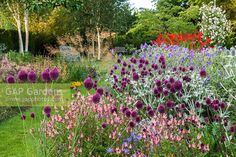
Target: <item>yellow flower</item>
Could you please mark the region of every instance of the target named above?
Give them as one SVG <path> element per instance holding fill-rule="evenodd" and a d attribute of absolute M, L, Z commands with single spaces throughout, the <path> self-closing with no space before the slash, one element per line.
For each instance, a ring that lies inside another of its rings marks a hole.
<path fill-rule="evenodd" d="M 82 82 L 76 81 L 77 82 L 72 82 L 70 85 L 71 88 L 77 88 L 82 86 L 84 84 Z"/>

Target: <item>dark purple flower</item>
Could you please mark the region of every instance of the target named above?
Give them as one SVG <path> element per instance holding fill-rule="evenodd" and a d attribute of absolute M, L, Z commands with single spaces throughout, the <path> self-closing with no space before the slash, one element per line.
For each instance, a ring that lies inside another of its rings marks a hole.
<path fill-rule="evenodd" d="M 117 62 L 118 63 L 120 64 L 121 63 L 121 59 L 118 59 Z"/>
<path fill-rule="evenodd" d="M 224 109 L 226 105 L 224 102 L 221 102 L 220 105 L 221 109 Z"/>
<path fill-rule="evenodd" d="M 186 105 L 186 104 L 183 103 L 180 105 L 181 109 L 185 109 Z"/>
<path fill-rule="evenodd" d="M 154 88 L 153 93 L 155 94 L 153 95 L 158 95 L 159 93 L 158 88 Z"/>
<path fill-rule="evenodd" d="M 165 112 L 165 108 L 164 105 L 160 104 L 157 109 L 160 114 L 161 112 L 161 114 Z"/>
<path fill-rule="evenodd" d="M 54 69 L 49 72 L 49 76 L 51 80 L 55 80 L 54 81 L 58 79 L 59 75 L 59 72 L 57 68 L 55 67 Z"/>
<path fill-rule="evenodd" d="M 29 82 L 33 83 L 36 82 L 37 77 L 35 72 L 34 71 L 30 71 L 29 73 L 28 71 L 28 77 L 27 77 Z"/>
<path fill-rule="evenodd" d="M 49 106 L 45 106 L 44 109 L 44 113 L 46 114 L 50 114 L 51 112 L 51 107 Z"/>
<path fill-rule="evenodd" d="M 96 92 L 100 94 L 101 95 L 103 95 L 104 91 L 103 88 L 98 88 Z"/>
<path fill-rule="evenodd" d="M 191 65 L 189 68 L 190 71 L 193 71 L 194 69 L 193 65 L 192 67 Z"/>
<path fill-rule="evenodd" d="M 132 76 L 133 80 L 138 81 L 139 79 L 139 75 L 135 72 L 133 72 Z"/>
<path fill-rule="evenodd" d="M 34 119 L 35 118 L 35 114 L 36 113 L 32 112 L 30 113 L 30 117 Z"/>
<path fill-rule="evenodd" d="M 129 109 L 128 108 L 125 112 L 125 115 L 128 117 L 132 116 L 131 115 L 131 113 Z"/>
<path fill-rule="evenodd" d="M 44 70 L 41 75 L 41 79 L 45 82 L 49 82 L 50 81 L 50 77 L 49 72 L 50 74 L 50 69 L 48 68 Z"/>
<path fill-rule="evenodd" d="M 45 115 L 47 116 L 45 117 L 50 118 L 51 116 L 51 114 L 49 113 Z"/>
<path fill-rule="evenodd" d="M 183 79 L 184 81 L 189 82 L 191 81 L 191 78 L 187 76 L 184 76 Z"/>
<path fill-rule="evenodd" d="M 207 105 L 210 105 L 211 103 L 211 99 L 209 98 L 208 97 L 205 101 Z"/>
<path fill-rule="evenodd" d="M 173 108 L 174 106 L 174 102 L 172 100 L 168 100 L 166 103 L 166 106 L 169 108 Z"/>
<path fill-rule="evenodd" d="M 19 80 L 23 82 L 27 81 L 27 72 L 23 70 L 22 70 L 18 72 L 18 76 L 17 74 Z"/>
<path fill-rule="evenodd" d="M 149 104 L 146 108 L 146 111 L 152 110 L 152 108 Z"/>
<path fill-rule="evenodd" d="M 123 113 L 127 112 L 125 111 L 129 109 L 126 107 L 122 107 L 122 113 Z"/>
<path fill-rule="evenodd" d="M 26 118 L 25 114 L 24 116 L 23 114 L 21 117 L 22 120 L 25 120 Z"/>
<path fill-rule="evenodd" d="M 209 118 L 207 117 L 205 117 L 204 120 L 207 125 L 209 122 Z"/>
<path fill-rule="evenodd" d="M 158 87 L 161 86 L 161 81 L 160 80 L 156 80 L 155 82 L 157 87 L 158 85 Z"/>
<path fill-rule="evenodd" d="M 84 80 L 84 85 L 87 90 L 89 90 L 93 88 L 94 84 L 94 83 L 91 77 L 88 77 L 88 78 Z"/>
<path fill-rule="evenodd" d="M 133 128 L 134 128 L 136 124 L 134 123 L 136 122 L 131 121 L 129 124 L 130 127 Z"/>
<path fill-rule="evenodd" d="M 106 128 L 107 127 L 107 123 L 103 122 L 105 123 L 102 123 L 102 128 Z"/>
<path fill-rule="evenodd" d="M 153 117 L 154 115 L 154 111 L 152 109 L 148 111 L 148 115 L 149 117 Z"/>
<path fill-rule="evenodd" d="M 176 80 L 172 77 L 170 77 L 169 80 L 170 83 L 174 83 L 175 81 Z"/>
<path fill-rule="evenodd" d="M 92 99 L 93 103 L 97 104 L 98 103 L 100 102 L 101 97 L 99 93 L 97 93 L 93 95 Z"/>
<path fill-rule="evenodd" d="M 168 96 L 169 94 L 168 90 L 164 90 L 163 92 L 164 96 Z"/>
<path fill-rule="evenodd" d="M 235 126 L 231 125 L 233 126 L 230 126 L 230 129 L 229 129 L 231 133 L 235 133 Z"/>
<path fill-rule="evenodd" d="M 205 69 L 201 69 L 200 72 L 200 76 L 202 77 L 206 77 L 207 73 L 206 73 Z"/>
<path fill-rule="evenodd" d="M 176 81 L 175 81 L 174 85 L 174 89 L 178 91 L 182 90 L 182 82 L 178 80 Z"/>
<path fill-rule="evenodd" d="M 138 100 L 135 105 L 137 106 L 135 107 L 139 110 L 143 108 L 143 104 L 142 101 Z"/>
<path fill-rule="evenodd" d="M 132 111 L 131 115 L 133 118 L 137 117 L 137 112 L 136 111 Z"/>
<path fill-rule="evenodd" d="M 7 83 L 11 84 L 15 83 L 15 79 L 14 76 L 10 75 L 9 75 L 6 80 Z"/>
<path fill-rule="evenodd" d="M 195 106 L 196 108 L 200 108 L 201 106 L 201 104 L 197 101 L 196 103 L 195 101 Z"/>
<path fill-rule="evenodd" d="M 141 120 L 141 117 L 139 116 L 138 115 L 135 119 L 135 120 L 138 124 Z"/>

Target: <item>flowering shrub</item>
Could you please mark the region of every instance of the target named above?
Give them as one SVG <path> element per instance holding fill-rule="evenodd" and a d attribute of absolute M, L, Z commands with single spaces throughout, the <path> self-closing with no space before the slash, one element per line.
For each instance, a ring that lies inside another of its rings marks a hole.
<path fill-rule="evenodd" d="M 205 47 L 209 47 L 211 42 L 211 39 L 209 38 L 204 38 L 202 32 L 197 32 L 199 33 L 189 34 L 188 33 L 182 34 L 171 34 L 162 35 L 164 34 L 159 34 L 156 40 L 152 42 L 156 45 L 161 46 L 162 44 L 169 45 L 181 45 L 191 49 L 195 49 Z"/>
<path fill-rule="evenodd" d="M 211 44 L 216 44 L 221 45 L 219 44 L 224 44 L 226 37 L 230 32 L 230 24 L 226 17 L 225 11 L 224 11 L 219 7 L 214 6 L 212 2 L 207 5 L 203 4 L 203 5 L 200 9 L 201 18 L 200 27 L 200 31 L 203 32 L 204 36 L 205 37 L 209 37 L 211 40 Z"/>

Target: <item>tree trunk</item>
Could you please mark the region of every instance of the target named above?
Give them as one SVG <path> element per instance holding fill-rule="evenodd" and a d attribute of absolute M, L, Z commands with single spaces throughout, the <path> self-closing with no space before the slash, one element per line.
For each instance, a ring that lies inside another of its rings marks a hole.
<path fill-rule="evenodd" d="M 29 46 L 29 19 L 28 21 L 29 17 L 29 12 L 27 8 L 26 7 L 25 5 L 24 8 L 24 17 L 25 31 L 25 51 L 28 52 Z"/>
<path fill-rule="evenodd" d="M 20 20 L 17 20 L 16 24 L 17 23 L 18 36 L 19 40 L 19 51 L 20 53 L 24 53 L 23 41 L 22 36 L 21 28 L 21 24 Z"/>
<path fill-rule="evenodd" d="M 100 60 L 101 58 L 101 41 L 100 34 L 100 30 L 97 26 L 97 32 L 98 46 L 98 58 L 96 59 Z"/>
<path fill-rule="evenodd" d="M 93 32 L 92 34 L 92 54 L 94 59 L 95 57 L 95 38 L 94 40 L 95 36 Z"/>

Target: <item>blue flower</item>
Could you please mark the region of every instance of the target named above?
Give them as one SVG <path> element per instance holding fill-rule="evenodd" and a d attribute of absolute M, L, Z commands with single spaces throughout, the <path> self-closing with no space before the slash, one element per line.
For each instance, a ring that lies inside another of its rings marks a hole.
<path fill-rule="evenodd" d="M 128 149 L 124 149 L 124 153 L 127 154 L 129 154 L 130 150 Z"/>
<path fill-rule="evenodd" d="M 113 151 L 113 149 L 112 148 L 108 148 L 106 151 L 108 152 L 106 153 L 112 153 Z"/>

